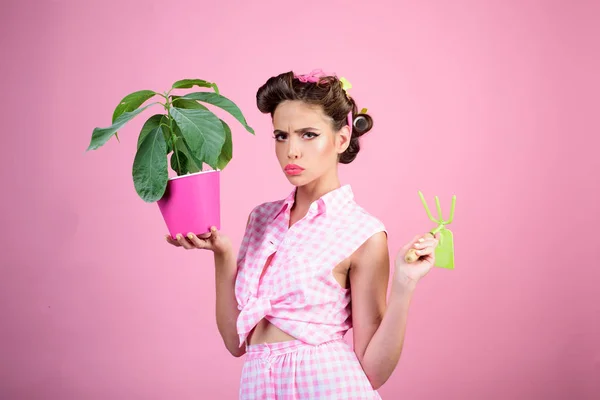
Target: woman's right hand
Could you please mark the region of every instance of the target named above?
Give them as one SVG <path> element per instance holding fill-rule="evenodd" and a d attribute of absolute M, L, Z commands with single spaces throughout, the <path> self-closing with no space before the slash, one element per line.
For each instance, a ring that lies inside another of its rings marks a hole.
<path fill-rule="evenodd" d="M 187 238 L 181 234 L 177 234 L 177 238 L 174 238 L 170 235 L 166 235 L 167 242 L 176 247 L 182 247 L 187 250 L 196 249 L 201 249 L 210 250 L 217 254 L 223 254 L 231 249 L 231 243 L 228 237 L 222 234 L 213 226 L 208 233 L 197 235 L 193 233 L 188 233 Z"/>

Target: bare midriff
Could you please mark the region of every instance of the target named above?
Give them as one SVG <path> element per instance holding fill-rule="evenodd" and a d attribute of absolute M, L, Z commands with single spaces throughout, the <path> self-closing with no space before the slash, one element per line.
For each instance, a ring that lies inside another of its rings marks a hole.
<path fill-rule="evenodd" d="M 248 344 L 267 343 L 272 343 L 289 341 L 296 339 L 294 337 L 286 333 L 274 325 L 269 322 L 268 320 L 263 318 L 255 327 L 250 333 L 248 339 Z"/>
<path fill-rule="evenodd" d="M 248 344 L 274 343 L 295 340 L 296 338 L 290 335 L 271 323 L 266 318 L 262 318 L 249 334 L 247 340 Z M 333 276 L 340 285 L 340 287 L 345 288 L 349 285 L 348 278 L 348 273 L 351 260 L 347 259 L 334 268 L 332 272 Z M 261 279 L 270 265 L 275 253 L 274 253 L 267 259 L 261 275 Z"/>

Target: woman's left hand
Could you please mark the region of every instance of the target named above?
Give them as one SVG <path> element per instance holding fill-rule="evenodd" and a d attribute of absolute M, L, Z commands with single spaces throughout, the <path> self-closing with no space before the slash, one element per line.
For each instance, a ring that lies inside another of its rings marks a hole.
<path fill-rule="evenodd" d="M 430 271 L 435 264 L 435 250 L 439 242 L 440 236 L 439 232 L 434 236 L 430 233 L 415 236 L 412 241 L 406 244 L 397 255 L 395 263 L 395 278 L 401 283 L 415 284 Z M 412 263 L 407 263 L 404 258 L 407 251 L 412 248 L 416 249 L 419 259 Z"/>

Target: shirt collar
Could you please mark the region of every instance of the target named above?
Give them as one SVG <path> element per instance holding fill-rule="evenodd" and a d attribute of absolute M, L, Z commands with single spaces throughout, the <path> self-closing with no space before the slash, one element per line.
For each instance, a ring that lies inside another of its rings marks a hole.
<path fill-rule="evenodd" d="M 354 195 L 350 185 L 346 184 L 325 194 L 311 204 L 309 211 L 316 209 L 318 214 L 327 213 L 333 214 L 340 210 L 350 201 L 354 199 Z M 282 200 L 281 206 L 276 215 L 276 216 L 290 209 L 294 204 L 297 188 L 295 187 L 289 195 Z"/>

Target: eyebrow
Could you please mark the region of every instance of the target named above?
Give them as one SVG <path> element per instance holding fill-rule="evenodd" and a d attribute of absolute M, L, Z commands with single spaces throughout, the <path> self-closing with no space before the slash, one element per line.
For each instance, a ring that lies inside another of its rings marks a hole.
<path fill-rule="evenodd" d="M 295 129 L 295 133 L 299 133 L 300 134 L 310 131 L 320 131 L 319 129 L 311 127 L 305 127 L 307 128 L 303 128 L 296 130 Z M 275 131 L 274 129 L 274 134 L 278 134 L 283 133 L 287 134 L 287 132 L 280 130 L 276 129 Z"/>

